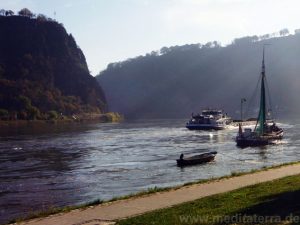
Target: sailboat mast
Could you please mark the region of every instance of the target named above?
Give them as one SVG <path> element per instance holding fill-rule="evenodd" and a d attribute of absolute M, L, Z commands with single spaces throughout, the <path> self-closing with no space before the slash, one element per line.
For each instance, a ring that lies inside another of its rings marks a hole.
<path fill-rule="evenodd" d="M 261 91 L 260 104 L 260 108 L 258 120 L 259 126 L 259 134 L 261 135 L 263 134 L 265 130 L 266 118 L 266 104 L 265 87 L 265 59 L 264 61 L 265 55 L 265 50 L 263 47 L 263 58 L 262 63 L 261 80 Z"/>

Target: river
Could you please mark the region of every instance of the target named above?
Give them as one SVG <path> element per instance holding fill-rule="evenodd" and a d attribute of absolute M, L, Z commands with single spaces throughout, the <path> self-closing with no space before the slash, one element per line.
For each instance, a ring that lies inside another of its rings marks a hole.
<path fill-rule="evenodd" d="M 234 172 L 246 171 L 287 162 L 300 160 L 300 153 L 299 149 L 300 121 L 288 121 L 279 125 L 285 129 L 285 137 L 280 143 L 262 148 L 236 148 L 234 138 L 238 129 L 232 129 L 220 131 L 190 131 L 185 128 L 185 120 L 150 120 L 109 124 L 94 123 L 59 125 L 51 124 L 1 128 L 0 135 L 0 225 L 14 218 L 23 216 L 37 210 L 80 204 L 99 199 L 105 200 L 155 187 L 165 187 L 177 185 L 197 180 L 228 175 Z M 186 155 L 202 152 L 216 150 L 218 154 L 215 161 L 207 164 L 181 168 L 177 167 L 175 159 L 182 153 Z"/>

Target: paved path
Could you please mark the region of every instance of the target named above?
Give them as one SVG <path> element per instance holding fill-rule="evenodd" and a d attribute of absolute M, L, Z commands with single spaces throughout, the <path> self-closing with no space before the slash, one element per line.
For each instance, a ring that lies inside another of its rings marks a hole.
<path fill-rule="evenodd" d="M 91 225 L 114 224 L 109 222 L 119 219 L 133 216 L 158 209 L 169 207 L 182 203 L 194 200 L 208 196 L 233 190 L 243 187 L 280 178 L 287 176 L 300 174 L 300 164 L 295 164 L 265 171 L 255 173 L 227 179 L 223 179 L 218 181 L 213 181 L 208 183 L 198 184 L 183 187 L 179 189 L 166 192 L 157 193 L 146 196 L 127 199 L 92 207 L 82 210 L 75 210 L 68 213 L 53 215 L 45 218 L 35 219 L 27 222 L 23 222 L 22 225 Z"/>

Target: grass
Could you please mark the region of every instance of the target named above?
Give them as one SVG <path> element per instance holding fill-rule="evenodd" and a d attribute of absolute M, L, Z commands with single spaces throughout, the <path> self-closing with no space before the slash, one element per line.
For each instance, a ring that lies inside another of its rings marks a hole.
<path fill-rule="evenodd" d="M 185 183 L 185 184 L 173 187 L 167 187 L 163 188 L 157 187 L 147 189 L 147 190 L 119 197 L 115 197 L 109 200 L 105 201 L 98 199 L 81 205 L 73 206 L 69 206 L 58 208 L 60 207 L 53 207 L 46 209 L 30 213 L 26 216 L 14 219 L 8 223 L 12 223 L 24 221 L 36 218 L 44 217 L 55 214 L 60 213 L 65 213 L 77 209 L 83 210 L 89 207 L 96 206 L 104 203 L 108 203 L 116 201 L 123 200 L 145 196 L 153 194 L 159 192 L 164 192 L 178 189 L 183 187 L 192 185 L 205 183 L 212 182 L 224 179 L 228 179 L 228 178 L 240 176 L 268 170 L 290 165 L 299 164 L 300 162 L 290 162 L 288 163 L 282 164 L 274 166 L 268 167 L 264 167 L 261 169 L 255 169 L 248 172 L 232 172 L 231 175 L 223 176 L 221 177 L 208 179 Z"/>
<path fill-rule="evenodd" d="M 154 224 L 165 225 L 190 224 L 278 224 L 288 224 L 294 222 L 294 224 L 300 224 L 300 176 L 291 176 L 285 178 L 251 186 L 225 193 L 207 197 L 187 203 L 182 204 L 174 207 L 155 211 L 139 216 L 118 221 L 117 225 L 127 225 L 131 224 L 140 225 Z"/>

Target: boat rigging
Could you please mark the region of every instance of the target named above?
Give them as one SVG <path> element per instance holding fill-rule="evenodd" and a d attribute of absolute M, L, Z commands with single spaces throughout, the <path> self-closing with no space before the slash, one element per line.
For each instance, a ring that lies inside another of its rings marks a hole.
<path fill-rule="evenodd" d="M 259 112 L 254 130 L 247 128 L 243 131 L 241 123 L 239 126 L 238 136 L 237 134 L 236 139 L 237 146 L 243 147 L 252 146 L 258 146 L 271 144 L 275 140 L 282 139 L 283 135 L 283 130 L 277 126 L 275 122 L 270 126 L 267 121 L 266 98 L 266 90 L 265 85 L 266 81 L 265 66 L 265 48 L 263 48 L 263 57 L 262 61 L 261 78 L 260 76 L 261 81 L 260 106 Z"/>

